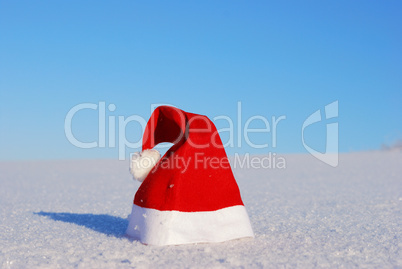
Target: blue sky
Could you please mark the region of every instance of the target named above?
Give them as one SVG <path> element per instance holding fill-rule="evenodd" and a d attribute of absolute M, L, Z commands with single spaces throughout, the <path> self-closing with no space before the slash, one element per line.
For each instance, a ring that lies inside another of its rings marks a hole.
<path fill-rule="evenodd" d="M 106 111 L 106 119 L 138 115 L 148 120 L 152 104 L 171 104 L 187 111 L 206 115 L 212 118 L 222 115 L 229 116 L 235 123 L 234 128 L 237 135 L 237 106 L 241 101 L 242 113 L 241 129 L 251 116 L 261 115 L 271 123 L 272 117 L 287 116 L 277 127 L 277 146 L 272 146 L 272 133 L 257 133 L 250 135 L 255 143 L 269 143 L 268 148 L 256 149 L 245 145 L 226 148 L 228 153 L 306 153 L 301 140 L 302 124 L 312 113 L 335 101 L 339 102 L 339 117 L 314 124 L 305 130 L 305 142 L 320 151 L 325 151 L 326 127 L 327 122 L 339 122 L 339 151 L 344 152 L 379 149 L 382 144 L 391 144 L 402 138 L 402 3 L 397 1 L 112 1 L 0 1 L 0 160 L 94 158 L 118 158 L 118 147 L 83 149 L 73 146 L 66 138 L 64 127 L 65 117 L 70 109 L 81 103 L 115 105 L 115 111 Z M 89 142 L 98 140 L 98 115 L 96 110 L 85 109 L 77 113 L 73 119 L 73 133 L 80 141 Z M 128 141 L 139 141 L 142 132 L 140 124 L 130 122 L 125 130 Z M 249 125 L 253 128 L 263 128 L 263 122 L 256 120 Z M 215 122 L 218 129 L 227 128 L 228 124 L 221 120 Z M 221 140 L 228 141 L 230 134 L 224 133 Z M 140 149 L 127 149 L 127 153 Z"/>

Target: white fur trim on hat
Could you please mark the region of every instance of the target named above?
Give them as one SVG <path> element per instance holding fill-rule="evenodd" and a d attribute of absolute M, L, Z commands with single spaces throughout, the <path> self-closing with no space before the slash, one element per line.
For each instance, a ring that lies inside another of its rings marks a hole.
<path fill-rule="evenodd" d="M 146 178 L 149 173 L 154 167 L 161 157 L 160 152 L 154 149 L 149 149 L 141 152 L 137 152 L 133 154 L 132 153 L 130 164 L 130 173 L 133 175 L 134 179 L 135 179 L 141 182 Z"/>
<path fill-rule="evenodd" d="M 195 212 L 165 211 L 161 211 L 154 209 L 141 207 L 134 204 L 129 219 L 129 224 L 126 232 L 127 236 L 140 241 L 145 244 L 162 246 L 165 245 L 173 245 L 197 243 L 220 242 L 247 237 L 255 237 L 244 205 L 240 205 L 223 208 L 215 211 Z"/>

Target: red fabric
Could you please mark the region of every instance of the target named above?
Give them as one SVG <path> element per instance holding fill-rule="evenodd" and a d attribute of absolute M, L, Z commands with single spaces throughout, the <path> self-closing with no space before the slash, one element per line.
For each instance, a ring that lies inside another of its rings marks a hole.
<path fill-rule="evenodd" d="M 175 143 L 161 159 L 139 187 L 134 199 L 135 204 L 142 207 L 163 210 L 176 210 L 185 212 L 212 211 L 236 205 L 243 205 L 238 187 L 233 174 L 220 138 L 215 126 L 206 116 L 188 113 L 176 108 L 165 106 L 161 106 L 154 111 L 146 127 L 143 138 L 143 150 L 149 149 L 162 142 L 168 142 Z"/>

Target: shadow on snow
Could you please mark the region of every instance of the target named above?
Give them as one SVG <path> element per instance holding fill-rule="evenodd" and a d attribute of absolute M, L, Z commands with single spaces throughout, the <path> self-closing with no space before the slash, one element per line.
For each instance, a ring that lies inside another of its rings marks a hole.
<path fill-rule="evenodd" d="M 128 220 L 122 218 L 104 214 L 85 214 L 69 213 L 65 213 L 45 212 L 41 211 L 41 212 L 33 213 L 40 216 L 44 216 L 56 221 L 60 221 L 68 223 L 72 223 L 77 225 L 82 226 L 107 235 L 117 237 L 119 238 L 124 236 L 126 229 L 128 225 Z"/>

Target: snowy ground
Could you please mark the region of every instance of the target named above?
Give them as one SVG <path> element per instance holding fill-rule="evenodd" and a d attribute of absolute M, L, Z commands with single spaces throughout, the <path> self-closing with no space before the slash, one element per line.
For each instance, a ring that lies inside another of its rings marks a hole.
<path fill-rule="evenodd" d="M 132 242 L 123 236 L 128 223 L 126 219 L 131 209 L 133 196 L 139 184 L 131 180 L 128 170 L 128 162 L 99 160 L 95 161 L 63 161 L 0 162 L 0 268 L 129 268 L 134 267 L 147 268 L 156 266 L 170 268 L 192 267 L 299 268 L 350 268 L 354 267 L 387 268 L 402 268 L 402 152 L 372 152 L 344 154 L 340 156 L 340 166 L 332 168 L 307 155 L 285 155 L 287 169 L 235 169 L 235 174 L 256 235 L 255 239 L 235 240 L 227 243 L 160 247 L 145 246 L 136 241 Z"/>

